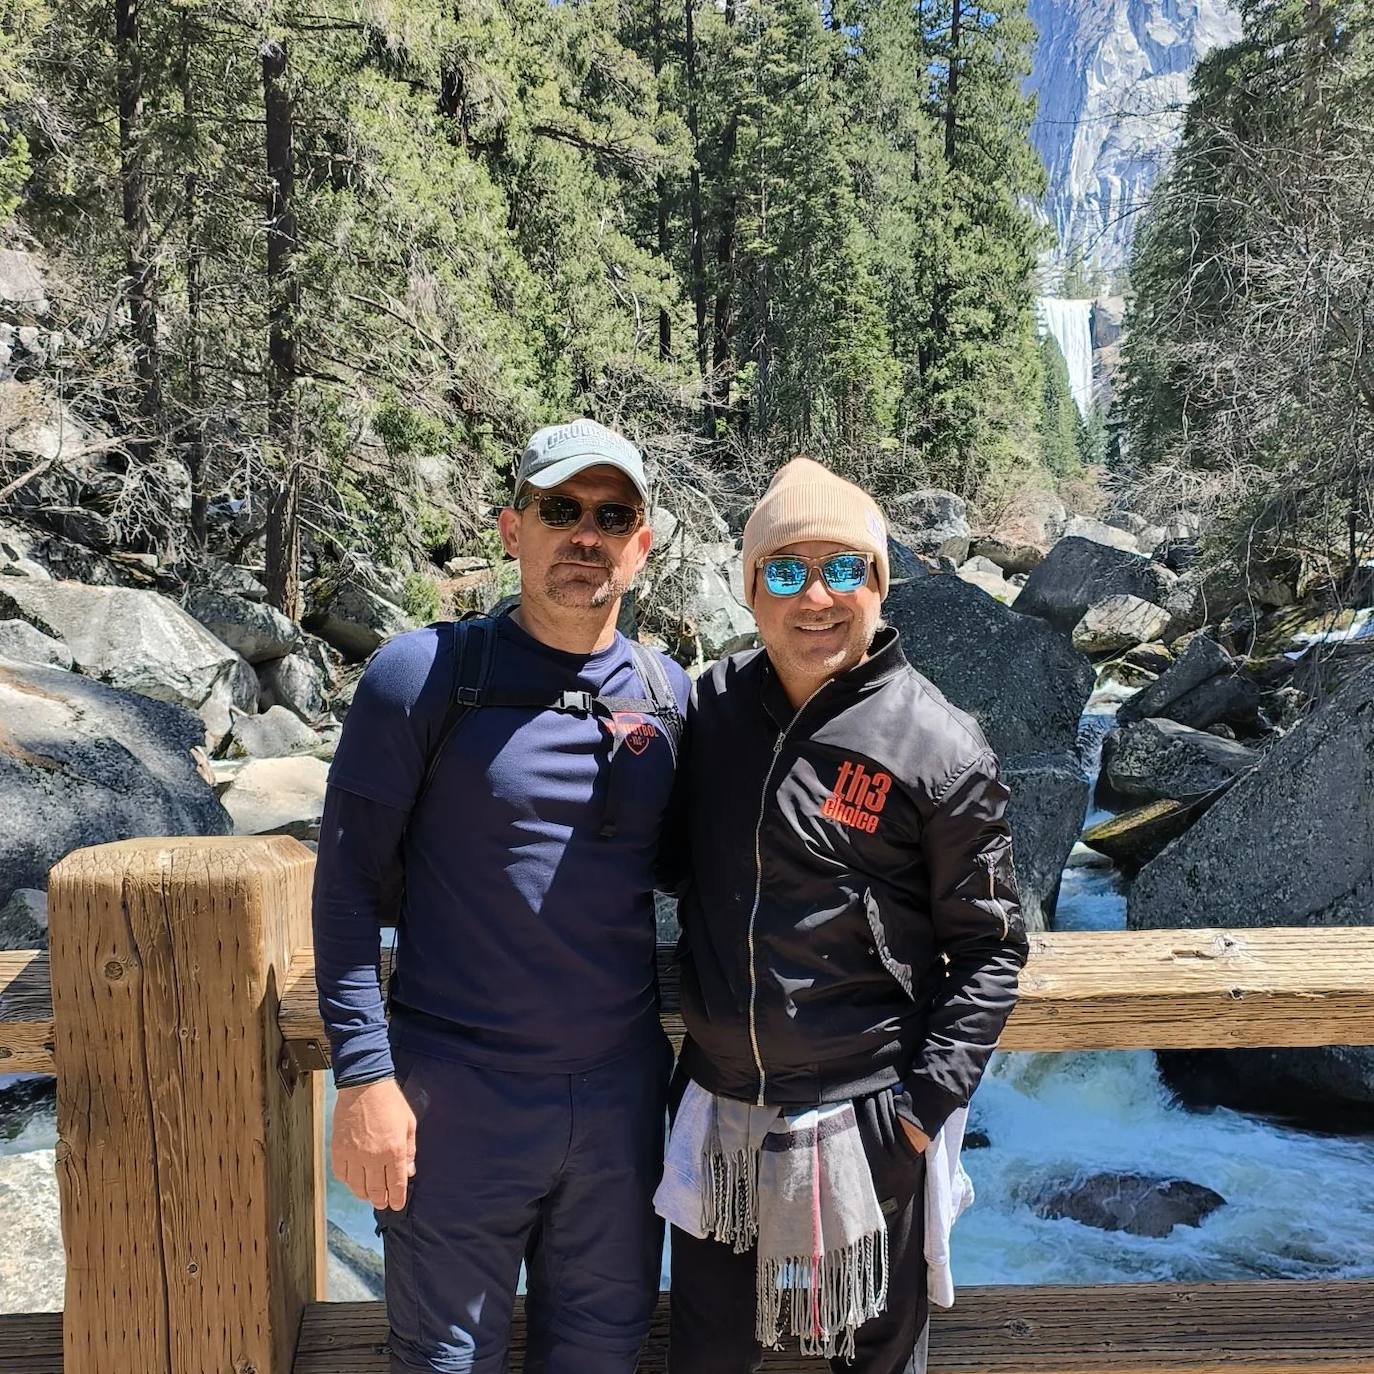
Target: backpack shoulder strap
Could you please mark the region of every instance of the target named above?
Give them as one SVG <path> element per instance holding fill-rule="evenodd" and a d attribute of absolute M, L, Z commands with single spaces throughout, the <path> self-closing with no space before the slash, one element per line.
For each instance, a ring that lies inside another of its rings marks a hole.
<path fill-rule="evenodd" d="M 676 756 L 683 729 L 681 712 L 662 663 L 654 650 L 634 640 L 629 640 L 630 651 L 638 676 L 648 694 L 654 714 L 658 716 Z"/>
<path fill-rule="evenodd" d="M 483 692 L 491 675 L 496 638 L 494 619 L 479 612 L 470 612 L 449 624 L 451 651 L 451 678 L 446 711 L 436 736 L 436 743 L 427 760 L 424 774 L 413 805 L 417 805 L 432 783 L 443 751 L 452 735 L 469 711 L 482 703 Z"/>

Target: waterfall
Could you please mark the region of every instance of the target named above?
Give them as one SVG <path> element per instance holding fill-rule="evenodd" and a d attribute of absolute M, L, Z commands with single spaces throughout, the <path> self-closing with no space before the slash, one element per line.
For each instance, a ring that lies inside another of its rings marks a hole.
<path fill-rule="evenodd" d="M 1037 301 L 1037 311 L 1045 331 L 1053 336 L 1066 361 L 1073 398 L 1082 416 L 1086 418 L 1092 408 L 1093 376 L 1091 321 L 1093 301 L 1089 299 L 1066 299 L 1054 297 L 1040 297 Z"/>

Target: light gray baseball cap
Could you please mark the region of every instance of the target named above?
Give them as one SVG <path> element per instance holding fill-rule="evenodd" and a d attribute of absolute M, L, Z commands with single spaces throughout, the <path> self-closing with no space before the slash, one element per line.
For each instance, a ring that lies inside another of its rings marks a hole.
<path fill-rule="evenodd" d="M 534 434 L 525 448 L 516 474 L 515 499 L 519 499 L 525 484 L 544 490 L 555 486 L 589 467 L 604 465 L 615 467 L 629 477 L 645 504 L 649 503 L 649 486 L 641 453 L 627 438 L 591 419 L 580 417 L 564 424 L 542 428 Z"/>

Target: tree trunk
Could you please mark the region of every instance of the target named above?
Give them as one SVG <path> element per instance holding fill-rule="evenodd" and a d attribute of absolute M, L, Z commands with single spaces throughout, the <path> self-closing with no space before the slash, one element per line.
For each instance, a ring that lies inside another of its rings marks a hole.
<path fill-rule="evenodd" d="M 733 339 L 734 258 L 737 211 L 737 195 L 733 184 L 734 162 L 738 138 L 738 112 L 735 108 L 730 115 L 721 146 L 720 179 L 726 191 L 722 205 L 716 255 L 716 294 L 714 304 L 713 339 L 711 366 L 709 426 L 716 433 L 730 405 L 730 367 Z M 736 21 L 736 0 L 725 0 L 725 23 L 732 32 Z"/>
<path fill-rule="evenodd" d="M 771 259 L 765 259 L 760 269 L 759 318 L 759 339 L 757 355 L 757 395 L 756 420 L 759 438 L 766 436 L 771 419 L 770 400 L 772 353 L 771 320 Z"/>
<path fill-rule="evenodd" d="M 960 54 L 962 7 L 962 0 L 952 0 L 951 22 L 948 64 L 947 95 L 945 115 L 945 152 L 947 163 L 953 165 L 956 157 L 958 108 L 957 103 Z"/>
<path fill-rule="evenodd" d="M 704 263 L 704 236 L 700 166 L 700 153 L 697 75 L 693 12 L 694 0 L 684 0 L 685 38 L 685 60 L 687 83 L 687 122 L 691 138 L 693 159 L 690 171 L 689 199 L 690 203 L 692 288 L 696 329 L 696 347 L 699 375 L 705 380 L 707 373 L 707 341 L 706 328 L 707 308 Z"/>
<path fill-rule="evenodd" d="M 198 240 L 198 177 L 194 165 L 186 173 L 184 185 L 184 214 L 186 249 L 186 285 L 188 328 L 187 381 L 190 422 L 184 429 L 185 459 L 191 485 L 191 532 L 194 545 L 203 552 L 207 545 L 207 497 L 204 467 L 204 344 L 201 314 L 201 259 Z M 179 73 L 183 111 L 189 126 L 195 112 L 190 65 L 192 45 L 190 14 L 183 11 L 181 23 L 181 61 Z"/>
<path fill-rule="evenodd" d="M 280 475 L 280 484 L 272 499 L 266 531 L 266 574 L 270 603 L 294 620 L 300 617 L 299 463 L 297 449 L 296 402 L 297 343 L 296 328 L 298 289 L 293 263 L 297 232 L 294 209 L 293 106 L 287 86 L 288 54 L 284 41 L 269 40 L 262 49 L 266 154 L 270 188 L 267 240 L 267 263 L 270 304 L 268 358 L 267 430 L 270 448 Z"/>
<path fill-rule="evenodd" d="M 659 256 L 665 266 L 669 266 L 668 182 L 666 176 L 660 174 L 656 180 L 657 247 Z M 663 36 L 662 0 L 654 0 L 654 46 L 653 69 L 656 85 L 660 78 L 664 61 Z M 671 318 L 666 305 L 659 305 L 659 360 L 666 362 L 670 359 L 672 350 Z M 660 89 L 657 105 L 660 116 L 664 111 L 662 95 Z"/>
<path fill-rule="evenodd" d="M 117 92 L 123 221 L 135 371 L 138 389 L 138 409 L 142 422 L 142 434 L 131 447 L 136 457 L 147 458 L 160 425 L 162 403 L 157 318 L 157 279 L 152 257 L 152 237 L 143 144 L 143 66 L 139 30 L 139 0 L 115 0 L 115 20 L 117 63 Z"/>

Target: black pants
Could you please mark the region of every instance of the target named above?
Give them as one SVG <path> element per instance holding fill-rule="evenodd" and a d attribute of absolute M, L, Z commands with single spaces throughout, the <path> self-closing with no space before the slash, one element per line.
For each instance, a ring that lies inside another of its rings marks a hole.
<path fill-rule="evenodd" d="M 888 1229 L 889 1263 L 887 1308 L 880 1316 L 858 1328 L 854 1361 L 835 1358 L 828 1365 L 837 1374 L 925 1374 L 928 1308 L 923 1216 L 925 1163 L 902 1133 L 888 1090 L 855 1101 L 860 1133 Z M 671 1234 L 671 1330 L 668 1367 L 670 1374 L 752 1374 L 761 1367 L 762 1349 L 755 1337 L 755 1250 L 737 1256 L 730 1246 L 711 1240 L 698 1240 L 673 1227 Z M 675 1082 L 674 1106 L 682 1088 Z"/>
<path fill-rule="evenodd" d="M 603 1068 L 574 1075 L 488 1070 L 396 1049 L 397 1078 L 417 1117 L 416 1170 L 404 1211 L 375 1213 L 384 1241 L 391 1374 L 507 1374 L 511 1323 L 521 1259 L 528 1271 L 526 1374 L 633 1374 L 658 1296 L 663 1231 L 650 1201 L 661 1174 L 665 1111 L 671 1056 L 667 1041 L 659 1036 L 652 1045 Z"/>

